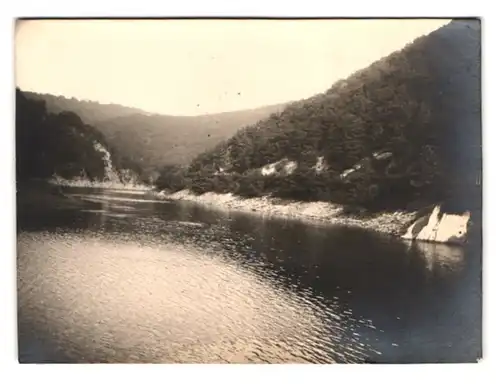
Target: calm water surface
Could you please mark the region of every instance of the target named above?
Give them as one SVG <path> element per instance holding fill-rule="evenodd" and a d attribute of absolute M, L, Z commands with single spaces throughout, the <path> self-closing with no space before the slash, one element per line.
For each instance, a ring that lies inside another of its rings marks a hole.
<path fill-rule="evenodd" d="M 48 203 L 18 214 L 18 258 L 19 356 L 21 362 L 151 362 L 174 363 L 356 363 L 446 362 L 476 361 L 481 352 L 481 298 L 480 257 L 477 250 L 429 244 L 409 244 L 365 231 L 324 225 L 318 226 L 293 221 L 209 210 L 188 203 L 157 201 L 136 192 L 88 189 L 66 189 L 71 205 Z"/>

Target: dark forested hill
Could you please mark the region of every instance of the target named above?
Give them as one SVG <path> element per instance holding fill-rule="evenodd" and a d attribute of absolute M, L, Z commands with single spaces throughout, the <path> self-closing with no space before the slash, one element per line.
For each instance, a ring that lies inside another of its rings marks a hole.
<path fill-rule="evenodd" d="M 456 20 L 347 78 L 336 83 L 324 93 L 289 105 L 281 112 L 239 131 L 232 137 L 196 157 L 187 170 L 166 169 L 159 181 L 159 186 L 175 189 L 187 187 L 196 192 L 210 191 L 231 192 L 247 196 L 270 195 L 307 200 L 323 200 L 360 205 L 375 209 L 388 209 L 416 207 L 443 200 L 456 210 L 478 205 L 480 201 L 481 141 L 480 72 L 480 25 L 478 20 Z"/>
<path fill-rule="evenodd" d="M 222 140 L 229 138 L 241 127 L 255 123 L 271 114 L 282 110 L 284 105 L 276 105 L 240 111 L 198 116 L 175 116 L 152 114 L 136 109 L 113 104 L 102 104 L 95 102 L 79 100 L 44 94 L 26 93 L 29 98 L 45 101 L 49 111 L 56 113 L 63 111 L 72 111 L 79 115 L 85 123 L 93 125 L 106 136 L 109 143 L 134 163 L 147 170 L 158 168 L 165 164 L 185 164 L 204 151 L 210 149 Z"/>
<path fill-rule="evenodd" d="M 97 143 L 110 150 L 112 162 L 118 166 L 122 166 L 120 157 L 109 147 L 103 134 L 83 121 L 75 112 L 63 111 L 56 113 L 49 113 L 44 101 L 29 98 L 17 88 L 16 93 L 16 172 L 18 181 L 35 178 L 45 179 L 57 174 L 65 178 L 79 177 L 83 173 L 92 180 L 103 180 L 106 173 L 103 153 L 96 148 Z"/>

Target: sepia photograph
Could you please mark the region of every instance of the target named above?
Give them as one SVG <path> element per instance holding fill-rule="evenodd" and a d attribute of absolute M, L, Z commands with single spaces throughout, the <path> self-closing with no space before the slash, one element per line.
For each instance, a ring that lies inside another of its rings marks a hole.
<path fill-rule="evenodd" d="M 472 18 L 18 18 L 14 30 L 15 156 L 17 237 L 16 266 L 17 352 L 19 364 L 81 363 L 236 364 L 383 364 L 476 363 L 483 358 L 482 327 L 482 206 L 481 19 Z"/>

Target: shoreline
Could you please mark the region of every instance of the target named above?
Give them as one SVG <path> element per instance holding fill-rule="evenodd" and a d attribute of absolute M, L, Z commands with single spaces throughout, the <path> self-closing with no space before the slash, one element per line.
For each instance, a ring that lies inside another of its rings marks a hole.
<path fill-rule="evenodd" d="M 47 184 L 48 183 L 55 186 L 67 187 L 88 188 L 120 189 L 126 190 L 147 191 L 151 190 L 151 186 L 146 185 L 138 182 L 132 182 L 110 181 L 111 180 L 103 181 L 93 181 L 83 178 L 65 179 L 57 176 L 47 180 Z"/>
<path fill-rule="evenodd" d="M 290 201 L 269 197 L 245 198 L 234 195 L 230 193 L 224 194 L 209 192 L 200 195 L 196 195 L 186 189 L 173 193 L 169 193 L 165 191 L 161 191 L 155 194 L 160 199 L 189 202 L 224 211 L 234 211 L 265 216 L 297 219 L 315 223 L 337 225 L 360 228 L 398 237 L 402 237 L 417 218 L 417 212 L 409 212 L 399 211 L 378 213 L 371 215 L 345 213 L 345 206 L 326 202 L 312 202 Z"/>
<path fill-rule="evenodd" d="M 187 190 L 183 190 L 173 193 L 151 189 L 141 188 L 132 190 L 155 199 L 176 202 L 185 202 L 224 212 L 239 212 L 264 217 L 290 219 L 317 225 L 326 225 L 341 226 L 361 229 L 395 237 L 407 241 L 421 241 L 442 244 L 458 244 L 463 245 L 468 242 L 470 231 L 474 232 L 476 227 L 469 211 L 459 214 L 442 213 L 440 204 L 435 204 L 428 213 L 420 211 L 388 211 L 376 213 L 368 213 L 342 205 L 324 201 L 308 202 L 269 197 L 244 198 L 230 193 L 223 194 L 211 192 L 197 195 Z M 76 202 L 69 198 L 60 190 L 61 186 L 50 182 L 31 180 L 17 183 L 16 205 L 19 212 L 36 211 L 41 207 L 54 202 L 70 208 L 75 206 Z M 91 187 L 87 185 L 77 187 Z"/>

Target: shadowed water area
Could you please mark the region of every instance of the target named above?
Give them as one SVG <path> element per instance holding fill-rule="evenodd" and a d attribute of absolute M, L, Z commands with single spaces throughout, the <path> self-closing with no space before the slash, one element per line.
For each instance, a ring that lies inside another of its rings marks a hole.
<path fill-rule="evenodd" d="M 375 362 L 379 363 L 476 361 L 481 353 L 481 301 L 480 258 L 478 246 L 465 248 L 428 244 L 414 244 L 356 229 L 303 223 L 296 221 L 217 211 L 182 202 L 159 201 L 135 191 L 64 188 L 65 198 L 56 193 L 44 201 L 33 192 L 18 201 L 18 260 L 19 356 L 21 362 L 151 362 L 174 363 L 324 363 Z"/>

